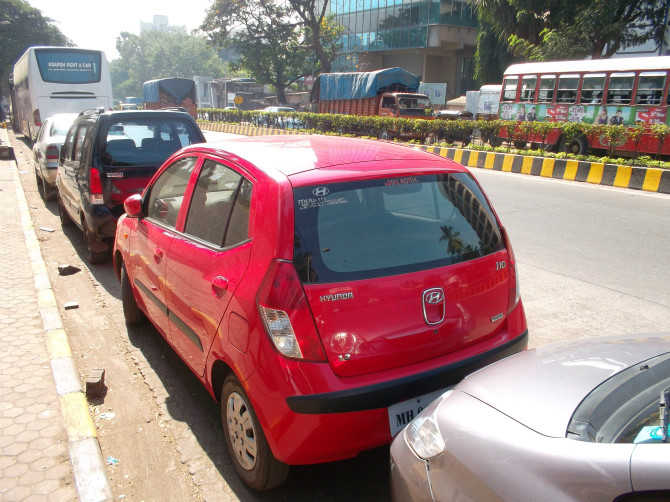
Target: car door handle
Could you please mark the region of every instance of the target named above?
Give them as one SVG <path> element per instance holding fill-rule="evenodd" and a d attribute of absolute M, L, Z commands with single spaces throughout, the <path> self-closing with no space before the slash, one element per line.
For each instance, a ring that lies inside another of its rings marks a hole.
<path fill-rule="evenodd" d="M 163 250 L 159 247 L 157 247 L 154 251 L 154 259 L 156 263 L 159 263 L 162 259 L 164 255 L 164 254 Z"/>
<path fill-rule="evenodd" d="M 212 290 L 214 294 L 217 298 L 221 298 L 226 290 L 228 286 L 228 281 L 225 277 L 217 276 L 212 281 Z"/>

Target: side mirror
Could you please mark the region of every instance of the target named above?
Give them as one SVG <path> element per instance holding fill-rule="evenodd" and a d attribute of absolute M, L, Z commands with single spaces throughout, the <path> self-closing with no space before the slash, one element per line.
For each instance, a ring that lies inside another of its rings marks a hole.
<path fill-rule="evenodd" d="M 143 216 L 142 202 L 142 198 L 140 194 L 133 194 L 125 199 L 124 203 L 124 207 L 126 214 L 130 217 L 137 218 Z"/>

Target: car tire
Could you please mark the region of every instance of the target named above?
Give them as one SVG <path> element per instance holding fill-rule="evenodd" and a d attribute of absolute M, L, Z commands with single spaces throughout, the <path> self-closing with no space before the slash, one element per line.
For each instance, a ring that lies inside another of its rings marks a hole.
<path fill-rule="evenodd" d="M 66 210 L 62 199 L 59 193 L 57 191 L 56 195 L 58 210 L 59 217 L 62 227 L 69 227 L 73 226 L 74 222 L 69 215 Z"/>
<path fill-rule="evenodd" d="M 127 272 L 125 265 L 122 263 L 120 272 L 121 292 L 122 306 L 126 325 L 132 325 L 142 323 L 146 318 L 144 312 L 139 307 L 136 301 L 132 287 Z"/>
<path fill-rule="evenodd" d="M 87 261 L 91 264 L 97 264 L 104 263 L 108 258 L 108 252 L 106 251 L 98 252 L 93 250 L 92 238 L 93 239 L 91 231 L 88 228 L 85 221 L 82 221 L 82 223 L 84 250 Z"/>
<path fill-rule="evenodd" d="M 226 378 L 222 388 L 221 401 L 221 411 L 226 445 L 233 464 L 239 476 L 246 485 L 257 491 L 265 491 L 280 485 L 284 482 L 289 472 L 289 466 L 277 460 L 272 453 L 266 438 L 248 398 L 238 379 L 232 374 Z"/>

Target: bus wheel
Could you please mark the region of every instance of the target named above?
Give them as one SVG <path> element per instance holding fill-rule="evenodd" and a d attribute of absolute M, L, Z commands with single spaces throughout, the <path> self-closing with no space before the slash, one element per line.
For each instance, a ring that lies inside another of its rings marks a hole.
<path fill-rule="evenodd" d="M 527 142 L 523 140 L 515 140 L 514 143 L 515 148 L 519 150 L 526 149 Z"/>
<path fill-rule="evenodd" d="M 503 142 L 503 138 L 500 137 L 494 134 L 490 134 L 488 142 L 489 141 L 490 146 L 496 148 L 501 146 Z"/>
<path fill-rule="evenodd" d="M 568 140 L 561 138 L 559 145 L 559 152 L 565 152 L 576 155 L 586 155 L 589 150 L 588 140 L 584 136 L 581 136 Z"/>

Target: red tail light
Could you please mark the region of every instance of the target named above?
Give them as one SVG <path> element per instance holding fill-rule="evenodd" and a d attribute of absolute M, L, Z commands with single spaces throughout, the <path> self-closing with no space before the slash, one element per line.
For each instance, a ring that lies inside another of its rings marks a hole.
<path fill-rule="evenodd" d="M 102 192 L 102 185 L 100 175 L 98 170 L 91 167 L 89 170 L 89 183 L 90 203 L 93 205 L 100 205 L 104 204 Z"/>
<path fill-rule="evenodd" d="M 505 229 L 501 227 L 501 231 L 508 254 L 509 268 L 509 285 L 508 308 L 508 315 L 517 305 L 520 298 L 520 292 L 518 271 L 514 254 L 508 235 Z"/>
<path fill-rule="evenodd" d="M 39 109 L 35 109 L 33 112 L 33 116 L 34 124 L 37 126 L 41 126 L 41 119 Z"/>
<path fill-rule="evenodd" d="M 308 302 L 296 271 L 292 263 L 288 261 L 274 260 L 270 265 L 259 290 L 256 299 L 257 306 L 267 332 L 276 349 L 287 358 L 315 361 L 326 361 L 325 353 L 318 334 Z"/>
<path fill-rule="evenodd" d="M 59 148 L 55 146 L 51 145 L 47 147 L 46 152 L 46 159 L 49 160 L 57 160 L 59 156 Z"/>

